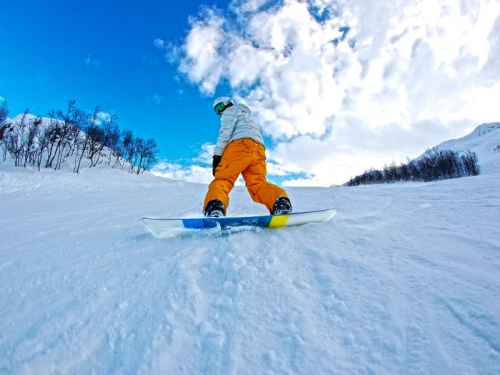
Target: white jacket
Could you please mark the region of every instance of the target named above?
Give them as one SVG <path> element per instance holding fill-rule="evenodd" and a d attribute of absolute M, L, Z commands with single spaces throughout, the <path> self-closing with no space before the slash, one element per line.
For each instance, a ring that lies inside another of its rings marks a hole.
<path fill-rule="evenodd" d="M 259 143 L 264 144 L 260 129 L 255 121 L 249 108 L 243 104 L 234 103 L 231 107 L 227 108 L 222 114 L 218 138 L 214 154 L 217 155 L 222 155 L 226 146 L 232 141 L 237 139 L 248 138 L 253 139 Z"/>

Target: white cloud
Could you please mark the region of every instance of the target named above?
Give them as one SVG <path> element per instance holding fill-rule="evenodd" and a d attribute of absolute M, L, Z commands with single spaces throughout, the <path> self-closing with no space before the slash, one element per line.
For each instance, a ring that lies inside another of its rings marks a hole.
<path fill-rule="evenodd" d="M 267 5 L 273 1 L 267 0 L 233 0 L 231 4 L 231 9 L 236 12 L 244 14 L 247 13 L 255 12 L 262 8 L 265 5 Z"/>
<path fill-rule="evenodd" d="M 151 172 L 155 175 L 162 177 L 178 180 L 182 180 L 190 182 L 208 184 L 212 179 L 212 156 L 215 145 L 206 143 L 202 145 L 199 155 L 192 159 L 190 165 L 185 165 L 178 163 L 171 162 L 167 160 L 161 161 L 155 165 Z"/>
<path fill-rule="evenodd" d="M 180 164 L 174 163 L 170 163 L 166 161 L 162 161 L 155 166 L 152 170 L 151 173 L 157 176 L 178 180 L 181 180 L 189 182 L 208 184 L 212 179 L 212 173 L 211 168 L 204 167 L 196 165 L 184 166 Z"/>
<path fill-rule="evenodd" d="M 212 159 L 214 152 L 215 148 L 215 144 L 207 143 L 206 143 L 201 146 L 201 150 L 199 155 L 193 159 L 193 161 L 201 164 L 207 166 L 207 165 L 211 166 L 212 164 Z"/>
<path fill-rule="evenodd" d="M 224 19 L 211 10 L 207 10 L 201 20 L 191 20 L 191 29 L 187 37 L 183 50 L 184 54 L 184 58 L 180 66 L 180 70 L 184 73 L 193 81 L 199 83 L 202 90 L 207 93 L 212 93 L 222 77 L 222 70 L 224 62 L 220 57 L 218 51 L 224 42 L 224 38 L 225 34 L 223 29 Z"/>
<path fill-rule="evenodd" d="M 105 123 L 107 123 L 111 121 L 112 119 L 112 114 L 108 113 L 109 112 L 100 111 L 99 113 L 98 111 L 93 121 L 95 125 L 100 126 Z"/>
<path fill-rule="evenodd" d="M 153 44 L 156 48 L 161 49 L 165 48 L 166 46 L 166 44 L 164 40 L 160 38 L 156 38 L 155 40 L 154 38 Z"/>
<path fill-rule="evenodd" d="M 0 107 L 2 104 L 3 106 L 6 101 L 6 99 L 4 97 L 0 96 Z"/>
<path fill-rule="evenodd" d="M 366 169 L 417 155 L 425 149 L 448 138 L 462 135 L 477 123 L 500 120 L 500 107 L 496 103 L 500 90 L 500 2 L 495 0 L 397 0 L 393 1 L 335 0 L 286 0 L 282 2 L 234 0 L 231 4 L 231 13 L 225 17 L 213 10 L 205 10 L 198 18 L 191 21 L 191 28 L 183 45 L 180 70 L 206 94 L 212 94 L 221 83 L 228 82 L 235 95 L 248 103 L 257 115 L 265 133 L 273 139 L 275 147 L 270 151 L 271 159 L 277 162 L 272 168 L 283 171 L 302 171 L 313 174 L 312 178 L 289 183 L 315 183 L 323 185 L 342 182 Z"/>

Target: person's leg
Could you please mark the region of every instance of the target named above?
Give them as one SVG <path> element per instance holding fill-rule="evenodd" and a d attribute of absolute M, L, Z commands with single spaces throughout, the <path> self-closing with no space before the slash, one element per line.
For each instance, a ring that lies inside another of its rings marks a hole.
<path fill-rule="evenodd" d="M 249 154 L 243 142 L 239 140 L 237 140 L 230 143 L 225 149 L 220 163 L 215 172 L 214 180 L 210 184 L 204 200 L 204 210 L 211 200 L 220 200 L 224 205 L 226 212 L 229 205 L 229 195 L 239 174 L 245 169 L 250 161 Z"/>
<path fill-rule="evenodd" d="M 286 197 L 288 196 L 285 190 L 278 186 L 268 182 L 266 178 L 266 171 L 265 150 L 263 146 L 256 144 L 256 148 L 252 162 L 247 167 L 242 173 L 248 190 L 250 195 L 253 200 L 266 206 L 270 212 L 272 212 L 273 206 L 277 198 L 282 197 Z"/>
<path fill-rule="evenodd" d="M 237 178 L 238 174 L 222 178 L 216 178 L 209 184 L 208 191 L 205 197 L 204 202 L 204 211 L 205 211 L 209 202 L 213 200 L 218 200 L 222 202 L 224 206 L 224 209 L 227 213 L 227 209 L 229 205 L 229 194 L 232 189 Z"/>

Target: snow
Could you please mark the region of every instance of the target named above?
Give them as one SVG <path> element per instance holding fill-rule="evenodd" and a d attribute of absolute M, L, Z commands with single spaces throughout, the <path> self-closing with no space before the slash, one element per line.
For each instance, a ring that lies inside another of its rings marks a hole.
<path fill-rule="evenodd" d="M 229 235 L 210 233 L 155 240 L 138 221 L 141 216 L 183 216 L 199 215 L 206 186 L 146 175 L 136 176 L 119 169 L 83 169 L 78 176 L 67 170 L 32 170 L 0 163 L 0 374 L 456 374 L 500 374 L 500 167 L 500 130 L 497 124 L 485 124 L 463 138 L 442 143 L 438 148 L 477 152 L 483 170 L 480 176 L 436 182 L 325 188 L 293 188 L 289 190 L 296 211 L 336 207 L 337 215 L 332 222 L 275 230 L 238 231 Z M 231 197 L 230 214 L 265 214 L 264 208 L 253 204 L 242 186 L 236 188 Z"/>
<path fill-rule="evenodd" d="M 195 235 L 164 240 L 153 239 L 137 220 L 143 215 L 169 216 L 199 213 L 206 186 L 162 179 L 154 176 L 135 176 L 119 170 L 84 169 L 79 176 L 66 171 L 34 171 L 0 165 L 0 374 L 398 374 L 443 373 L 500 374 L 500 236 L 499 221 L 500 203 L 499 174 L 491 174 L 433 183 L 394 184 L 351 188 L 295 188 L 290 191 L 296 210 L 337 207 L 337 216 L 332 222 L 278 230 L 243 231 L 228 235 Z M 252 203 L 242 187 L 232 193 L 232 214 L 265 212 Z"/>

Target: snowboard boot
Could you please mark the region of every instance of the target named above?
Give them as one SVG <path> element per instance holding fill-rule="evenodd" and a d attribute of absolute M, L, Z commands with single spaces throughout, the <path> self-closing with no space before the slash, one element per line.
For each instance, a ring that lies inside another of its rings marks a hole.
<path fill-rule="evenodd" d="M 288 197 L 279 197 L 275 202 L 272 209 L 271 215 L 279 215 L 288 214 L 292 212 L 292 206 L 290 201 Z"/>
<path fill-rule="evenodd" d="M 208 202 L 204 212 L 205 217 L 220 217 L 225 216 L 225 211 L 224 204 L 219 200 L 212 200 Z"/>

